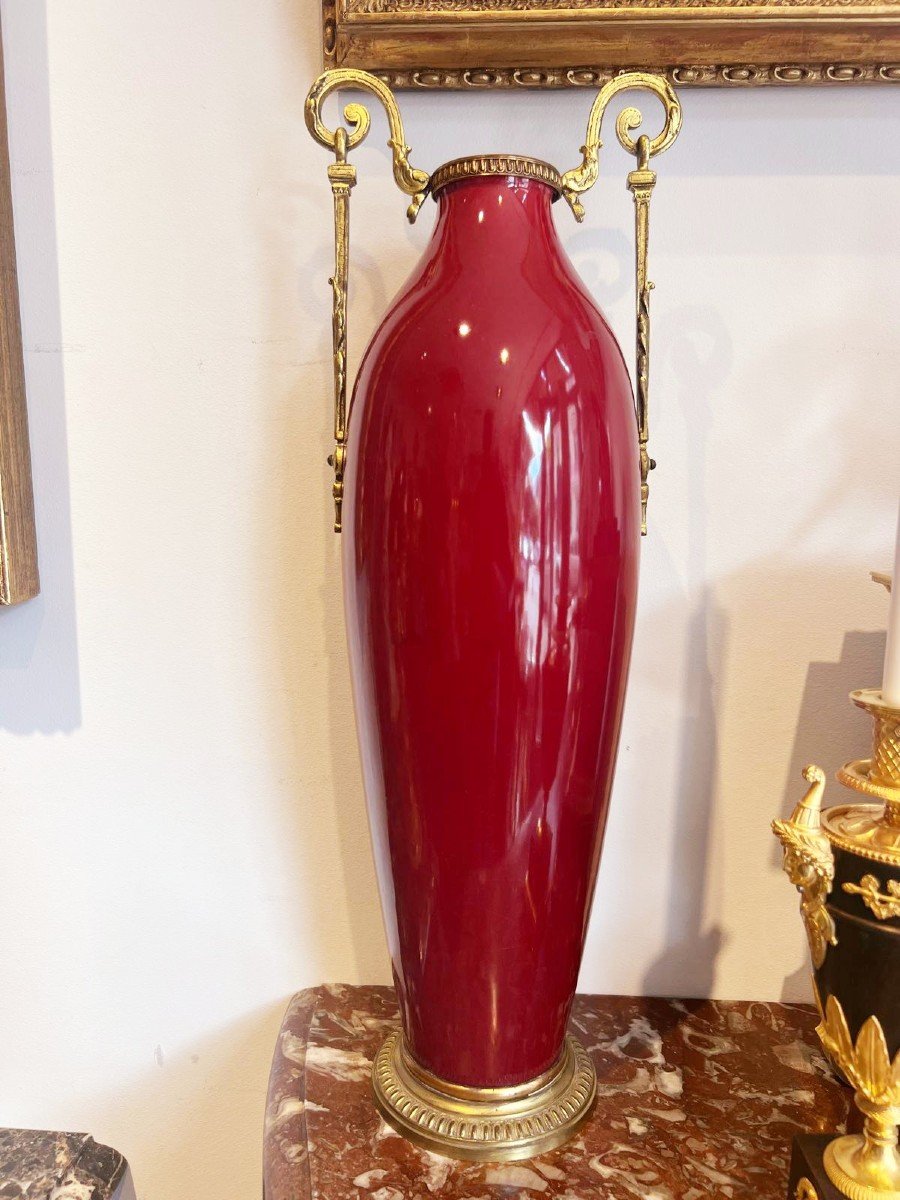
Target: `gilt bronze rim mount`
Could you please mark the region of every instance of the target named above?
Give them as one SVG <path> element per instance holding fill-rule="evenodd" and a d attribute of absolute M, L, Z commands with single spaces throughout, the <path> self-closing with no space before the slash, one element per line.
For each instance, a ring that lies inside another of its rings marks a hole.
<path fill-rule="evenodd" d="M 555 167 L 543 161 L 524 156 L 504 154 L 494 154 L 461 158 L 450 161 L 437 168 L 432 174 L 430 180 L 430 191 L 433 197 L 444 187 L 454 182 L 474 177 L 495 175 L 534 179 L 547 184 L 557 193 L 557 199 L 563 192 L 563 183 L 561 175 Z"/>

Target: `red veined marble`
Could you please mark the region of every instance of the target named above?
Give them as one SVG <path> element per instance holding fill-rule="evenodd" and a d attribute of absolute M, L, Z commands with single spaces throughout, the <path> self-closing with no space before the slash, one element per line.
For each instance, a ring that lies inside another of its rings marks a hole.
<path fill-rule="evenodd" d="M 562 248 L 551 211 L 554 188 L 538 179 L 511 175 L 463 178 L 439 190 L 437 224 L 424 257 L 371 340 L 357 380 L 350 417 L 343 532 L 346 609 L 358 728 L 381 898 L 407 1046 L 419 1064 L 446 1080 L 479 1087 L 523 1083 L 551 1067 L 560 1055 L 578 975 L 606 820 L 633 633 L 640 542 L 639 455 L 631 386 L 620 348 Z"/>

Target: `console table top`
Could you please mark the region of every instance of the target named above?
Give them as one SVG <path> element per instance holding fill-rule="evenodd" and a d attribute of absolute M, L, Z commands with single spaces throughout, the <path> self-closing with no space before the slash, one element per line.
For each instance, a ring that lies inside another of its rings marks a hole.
<path fill-rule="evenodd" d="M 298 992 L 287 1008 L 273 1059 L 268 1095 L 264 1163 L 265 1200 L 431 1200 L 491 1200 L 516 1196 L 568 1200 L 707 1200 L 708 1196 L 784 1200 L 792 1137 L 799 1132 L 834 1132 L 844 1127 L 850 1094 L 832 1075 L 815 1038 L 816 1015 L 810 1007 L 773 1003 L 578 995 L 569 1029 L 590 1051 L 598 1075 L 598 1099 L 591 1116 L 574 1141 L 540 1158 L 513 1164 L 460 1163 L 418 1149 L 394 1133 L 374 1108 L 370 1079 L 372 1060 L 385 1035 L 399 1023 L 394 991 L 387 987 L 330 985 Z"/>

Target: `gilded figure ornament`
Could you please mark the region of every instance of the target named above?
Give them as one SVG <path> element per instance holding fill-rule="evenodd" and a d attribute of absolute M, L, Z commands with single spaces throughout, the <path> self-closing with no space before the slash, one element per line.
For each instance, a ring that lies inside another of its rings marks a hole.
<path fill-rule="evenodd" d="M 842 886 L 845 892 L 859 895 L 865 904 L 879 921 L 900 917 L 900 880 L 888 879 L 886 893 L 882 892 L 880 880 L 874 874 L 864 874 L 858 885 L 846 881 Z"/>
<path fill-rule="evenodd" d="M 821 1020 L 817 1030 L 824 1050 L 837 1072 L 855 1089 L 855 1106 L 864 1117 L 863 1133 L 837 1137 L 826 1146 L 822 1161 L 829 1179 L 848 1200 L 900 1200 L 900 1154 L 897 1127 L 900 1117 L 900 1058 L 896 992 L 900 956 L 895 927 L 880 929 L 844 899 L 845 895 L 859 896 L 878 922 L 900 916 L 900 881 L 874 869 L 869 863 L 883 863 L 888 869 L 900 867 L 900 709 L 886 701 L 877 688 L 852 691 L 851 700 L 872 715 L 874 727 L 872 757 L 846 763 L 837 773 L 838 782 L 872 802 L 837 805 L 821 812 L 824 777 L 819 768 L 809 767 L 803 772 L 812 786 L 787 822 L 773 823 L 784 848 L 784 868 L 802 895 L 801 909 L 816 970 L 814 987 Z M 834 855 L 842 887 L 825 904 L 835 877 Z"/>
<path fill-rule="evenodd" d="M 849 698 L 873 717 L 872 757 L 850 761 L 837 771 L 837 780 L 867 801 L 833 806 L 821 812 L 824 775 L 816 766 L 803 772 L 811 787 L 788 821 L 774 821 L 774 830 L 784 846 L 784 869 L 801 894 L 801 907 L 815 969 L 814 990 L 821 1020 L 817 1030 L 824 1050 L 836 1071 L 855 1089 L 854 1105 L 864 1118 L 863 1134 L 840 1136 L 827 1144 L 821 1161 L 829 1179 L 848 1200 L 900 1200 L 900 1155 L 897 1126 L 900 1121 L 900 1036 L 897 999 L 900 947 L 895 926 L 882 927 L 864 917 L 846 896 L 858 896 L 879 922 L 900 916 L 900 880 L 893 877 L 900 866 L 900 708 L 886 701 L 880 689 L 853 690 Z M 831 895 L 835 874 L 842 883 Z"/>
<path fill-rule="evenodd" d="M 813 964 L 818 969 L 824 962 L 828 946 L 836 944 L 835 923 L 826 906 L 834 877 L 833 853 L 828 839 L 821 830 L 821 804 L 826 778 L 820 767 L 810 764 L 803 769 L 803 777 L 811 785 L 787 821 L 775 819 L 772 824 L 773 831 L 783 846 L 783 869 L 801 895 L 801 914 L 807 934 Z"/>

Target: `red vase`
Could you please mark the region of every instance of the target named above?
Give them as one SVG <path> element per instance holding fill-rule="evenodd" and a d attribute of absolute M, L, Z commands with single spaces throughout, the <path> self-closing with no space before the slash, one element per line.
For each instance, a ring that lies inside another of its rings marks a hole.
<path fill-rule="evenodd" d="M 641 519 L 638 437 L 630 382 L 620 347 L 560 245 L 551 209 L 559 184 L 553 168 L 528 160 L 480 159 L 450 164 L 432 177 L 439 213 L 430 246 L 371 341 L 358 376 L 350 416 L 344 511 L 345 598 L 357 721 L 382 903 L 404 1032 L 376 1067 L 376 1090 L 385 1113 L 408 1134 L 431 1142 L 425 1124 L 451 1126 L 454 1110 L 427 1091 L 468 1104 L 486 1096 L 524 1113 L 543 1087 L 552 1101 L 568 1055 L 569 1099 L 579 1073 L 584 1092 L 576 1118 L 591 1104 L 590 1064 L 565 1039 L 597 873 L 618 741 L 634 623 Z M 428 1109 L 427 1120 L 404 1120 L 404 1103 Z"/>

